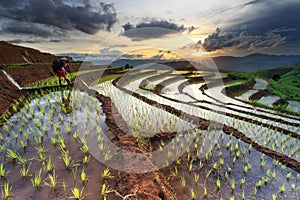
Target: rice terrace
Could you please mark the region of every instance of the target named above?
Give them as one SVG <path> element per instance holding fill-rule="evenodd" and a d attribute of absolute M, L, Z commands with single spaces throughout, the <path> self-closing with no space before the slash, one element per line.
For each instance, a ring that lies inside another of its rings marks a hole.
<path fill-rule="evenodd" d="M 203 1 L 189 0 L 183 1 L 165 0 L 139 1 L 135 0 L 102 2 L 95 0 L 74 1 L 66 0 L 0 0 L 0 11 L 0 200 L 68 200 L 277 200 L 300 200 L 300 21 L 300 2 L 295 0 Z"/>
<path fill-rule="evenodd" d="M 2 113 L 1 122 L 1 157 L 0 168 L 2 199 L 200 199 L 299 199 L 300 184 L 300 140 L 299 105 L 294 111 L 289 102 L 299 103 L 299 86 L 287 84 L 298 93 L 289 94 L 288 102 L 284 96 L 284 90 L 272 93 L 279 83 L 266 75 L 268 71 L 279 73 L 281 83 L 298 81 L 299 66 L 275 68 L 246 73 L 224 71 L 200 70 L 185 61 L 156 64 L 140 65 L 144 67 L 107 66 L 78 62 L 69 62 L 73 72 L 67 76 L 74 82 L 72 86 L 64 85 L 60 87 L 57 79 L 49 73 L 52 64 L 37 62 L 26 64 L 3 64 L 1 76 Z M 36 58 L 43 56 L 50 61 L 54 56 L 30 49 L 3 43 L 11 51 L 26 51 Z M 277 97 L 272 106 L 260 102 L 261 98 Z M 34 76 L 32 68 L 42 67 L 47 73 Z"/>

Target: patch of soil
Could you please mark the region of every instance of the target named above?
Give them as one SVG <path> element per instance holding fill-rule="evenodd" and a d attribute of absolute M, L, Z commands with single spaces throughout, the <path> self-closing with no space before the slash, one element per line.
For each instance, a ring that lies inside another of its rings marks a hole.
<path fill-rule="evenodd" d="M 273 103 L 273 107 L 274 106 L 288 105 L 289 104 L 287 100 L 281 98 L 281 99 L 278 100 Z"/>
<path fill-rule="evenodd" d="M 162 199 L 159 197 L 164 197 L 164 199 L 172 199 L 171 197 L 176 195 L 172 193 L 171 188 L 168 188 L 166 184 L 166 178 L 162 173 L 158 171 L 140 174 L 121 172 L 118 173 L 117 178 L 117 182 L 116 189 L 123 197 L 129 194 L 134 194 L 139 199 L 152 200 L 156 200 Z M 109 98 L 102 95 L 96 92 L 96 96 L 99 101 L 103 103 L 103 110 L 106 115 L 106 123 L 110 128 L 108 131 L 110 140 L 123 149 L 129 152 L 133 152 L 142 153 L 143 151 L 138 145 L 137 141 L 129 132 L 129 130 L 126 124 L 121 117 L 117 112 L 115 106 Z M 128 166 L 124 166 L 124 169 L 132 167 L 135 163 L 139 163 L 143 162 L 147 165 L 148 162 L 144 160 L 140 160 L 144 157 L 138 158 L 138 156 L 136 160 L 125 164 Z M 125 160 L 127 155 L 124 155 Z M 123 131 L 126 130 L 126 133 Z"/>
<path fill-rule="evenodd" d="M 11 67 L 7 66 L 3 67 L 3 71 L 4 69 L 8 74 L 12 76 L 16 82 L 18 82 L 21 86 L 25 86 L 32 83 L 55 76 L 50 63 L 48 64 L 30 64 L 18 67 Z M 74 64 L 70 63 L 70 66 L 71 72 L 76 72 L 80 69 L 80 64 Z"/>
<path fill-rule="evenodd" d="M 261 90 L 253 94 L 249 97 L 249 100 L 258 100 L 262 98 L 264 96 L 268 95 L 268 92 L 265 90 Z"/>
<path fill-rule="evenodd" d="M 240 87 L 231 88 L 225 87 L 226 88 L 222 91 L 223 93 L 224 94 L 225 94 L 230 97 L 233 97 L 237 95 L 237 94 L 241 94 L 251 89 L 252 89 L 255 84 L 255 82 L 251 82 L 251 83 L 244 85 Z"/>
<path fill-rule="evenodd" d="M 49 78 L 54 75 L 53 70 L 52 72 L 51 64 L 29 64 L 25 66 L 13 67 L 6 66 L 2 68 L 17 81 L 21 86 L 25 86 L 32 83 L 45 79 Z M 21 91 L 9 81 L 2 71 L 0 71 L 0 114 L 3 115 L 15 100 L 24 95 L 29 95 L 28 91 Z M 70 65 L 72 72 L 77 72 L 80 66 L 77 64 L 72 64 Z"/>
<path fill-rule="evenodd" d="M 49 53 L 43 53 L 37 50 L 31 48 L 15 45 L 2 41 L 0 41 L 0 65 L 6 64 L 27 63 L 48 63 L 52 62 L 53 59 L 57 57 Z"/>

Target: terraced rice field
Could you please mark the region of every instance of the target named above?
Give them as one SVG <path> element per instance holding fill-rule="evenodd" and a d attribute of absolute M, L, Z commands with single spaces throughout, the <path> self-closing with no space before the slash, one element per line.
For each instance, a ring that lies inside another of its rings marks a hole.
<path fill-rule="evenodd" d="M 0 173 L 3 199 L 125 199 L 296 199 L 300 199 L 300 117 L 278 112 L 271 109 L 261 108 L 227 96 L 222 92 L 225 88 L 223 81 L 227 76 L 216 73 L 204 72 L 193 73 L 188 71 L 156 70 L 132 70 L 122 75 L 104 82 L 92 81 L 87 87 L 83 85 L 87 80 L 77 78 L 74 88 L 60 91 L 48 91 L 33 94 L 30 98 L 21 98 L 15 105 L 15 112 L 0 129 Z"/>

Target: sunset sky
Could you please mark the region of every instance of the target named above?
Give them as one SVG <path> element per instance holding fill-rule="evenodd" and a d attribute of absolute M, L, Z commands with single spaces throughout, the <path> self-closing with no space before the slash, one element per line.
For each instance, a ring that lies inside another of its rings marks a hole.
<path fill-rule="evenodd" d="M 300 0 L 294 0 L 211 0 L 207 1 L 193 0 L 176 1 L 172 0 L 112 0 L 103 2 L 96 0 L 0 0 L 0 34 L 1 40 L 28 47 L 32 47 L 45 52 L 56 53 L 82 53 L 86 54 L 97 53 L 103 57 L 107 57 L 119 55 L 135 56 L 139 58 L 147 58 L 158 57 L 166 59 L 188 54 L 196 56 L 201 55 L 205 48 L 210 56 L 228 55 L 241 56 L 256 53 L 300 55 Z M 203 46 L 203 50 L 199 44 Z"/>

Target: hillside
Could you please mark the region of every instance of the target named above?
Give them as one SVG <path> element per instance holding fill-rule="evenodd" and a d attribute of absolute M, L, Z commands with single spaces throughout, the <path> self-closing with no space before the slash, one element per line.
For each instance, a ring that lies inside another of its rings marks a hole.
<path fill-rule="evenodd" d="M 246 80 L 248 83 L 252 81 L 256 78 L 260 78 L 268 81 L 269 85 L 265 92 L 267 92 L 263 95 L 272 95 L 280 97 L 282 100 L 287 101 L 287 100 L 300 101 L 300 66 L 284 66 L 282 67 L 268 68 L 252 72 L 243 73 L 239 72 L 227 72 L 232 79 L 237 80 Z M 273 81 L 275 75 L 277 75 L 278 79 Z M 250 88 L 245 88 L 245 90 L 252 89 Z M 226 92 L 230 93 L 230 87 L 228 91 Z"/>
<path fill-rule="evenodd" d="M 270 84 L 270 87 L 268 87 L 267 91 L 274 95 L 279 96 L 284 99 L 289 99 L 293 100 L 300 101 L 300 66 L 295 66 L 291 67 L 287 66 L 289 67 L 283 67 L 273 68 L 262 70 L 252 73 L 255 76 L 268 79 Z M 278 74 L 280 78 L 279 81 L 275 81 L 271 79 L 274 74 Z"/>
<path fill-rule="evenodd" d="M 53 59 L 58 58 L 53 55 L 49 53 L 43 53 L 37 50 L 20 46 L 10 44 L 2 41 L 0 44 L 0 102 L 0 115 L 4 114 L 7 108 L 11 105 L 14 100 L 19 98 L 19 97 L 28 94 L 24 91 L 19 91 L 7 78 L 2 70 L 12 76 L 17 83 L 23 87 L 29 84 L 54 76 L 54 72 L 52 70 L 51 63 Z M 72 72 L 78 71 L 80 67 L 80 63 L 70 63 L 70 67 Z"/>
<path fill-rule="evenodd" d="M 49 53 L 44 53 L 34 49 L 20 46 L 11 44 L 3 41 L 0 41 L 0 65 L 11 64 L 32 63 L 50 63 L 55 57 L 55 56 Z"/>
<path fill-rule="evenodd" d="M 214 57 L 213 59 L 216 64 L 220 70 L 221 69 L 231 71 L 246 72 L 250 72 L 273 67 L 285 66 L 290 65 L 290 66 L 299 65 L 300 63 L 300 56 L 296 56 L 292 55 L 291 56 L 281 55 L 276 55 L 256 54 L 252 54 L 244 57 L 236 57 L 228 56 Z"/>

